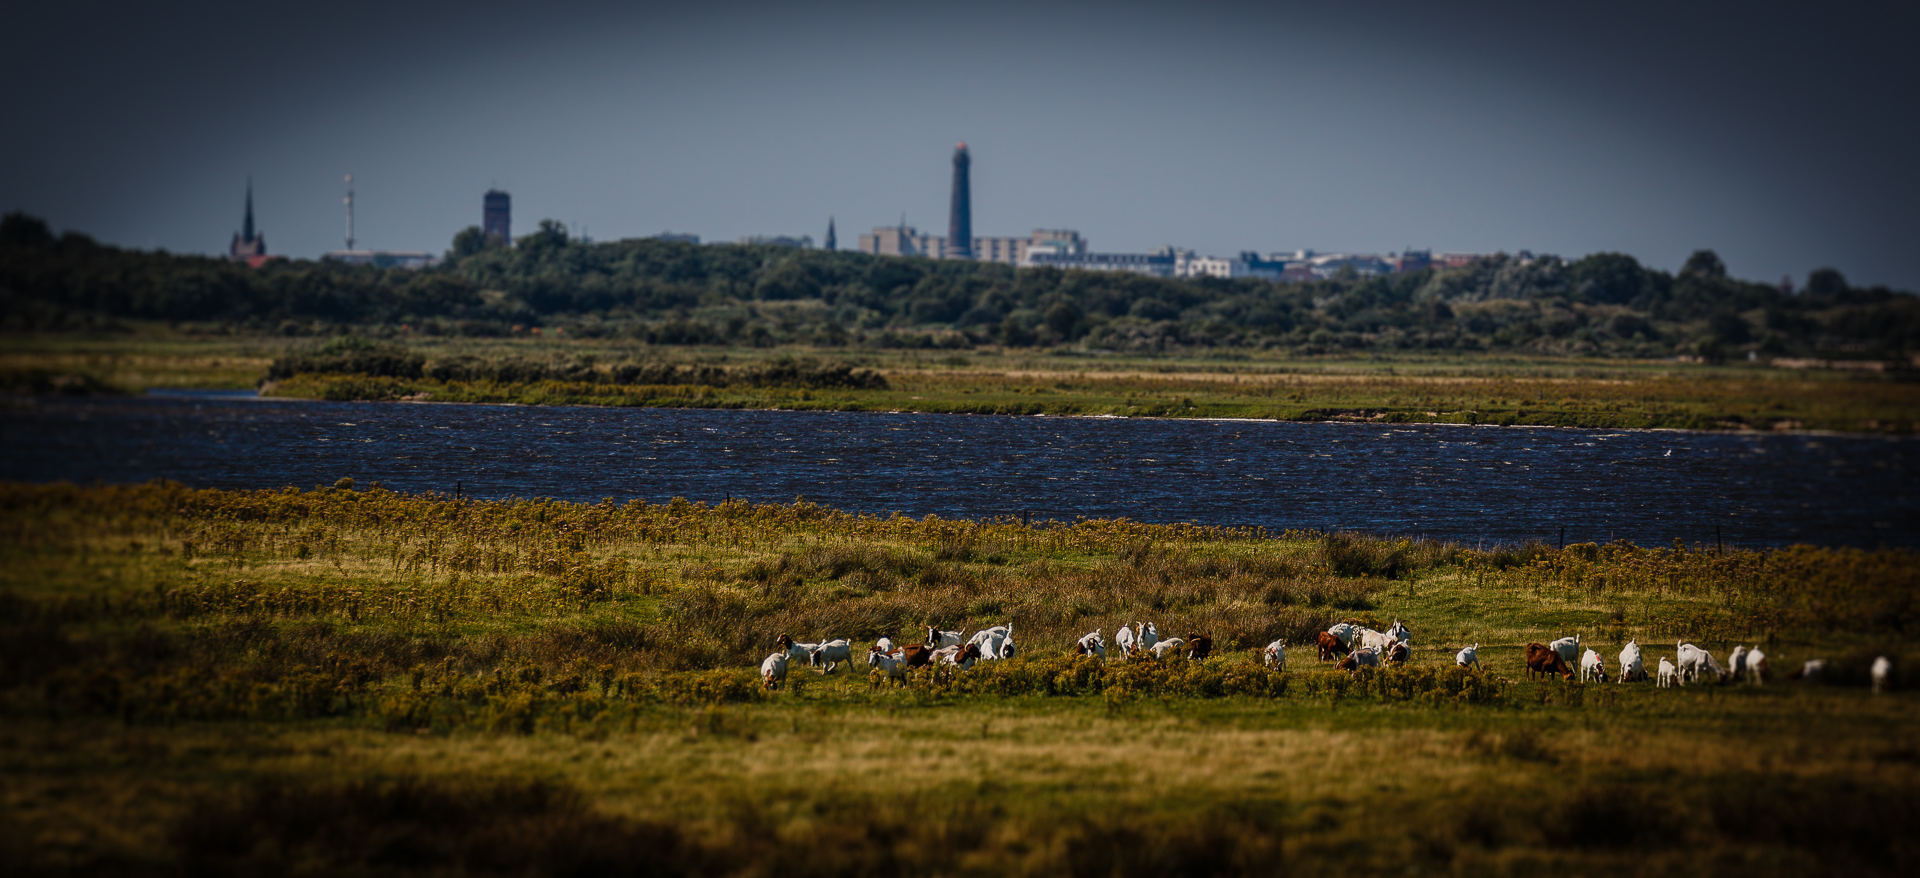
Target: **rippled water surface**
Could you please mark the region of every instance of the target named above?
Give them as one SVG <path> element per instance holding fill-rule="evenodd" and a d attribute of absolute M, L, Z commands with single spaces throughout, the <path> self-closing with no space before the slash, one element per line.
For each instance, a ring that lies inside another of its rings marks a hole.
<path fill-rule="evenodd" d="M 1856 436 L 1760 435 L 1438 426 L 690 410 L 281 401 L 220 394 L 176 394 L 112 399 L 52 400 L 0 412 L 0 479 L 131 482 L 163 477 L 202 487 L 308 487 L 348 476 L 402 490 L 571 499 L 809 500 L 847 510 L 961 517 L 1028 514 L 1042 518 L 1125 517 L 1148 521 L 1358 530 L 1469 541 L 1590 540 L 1756 544 L 1920 545 L 1920 498 L 1915 494 L 1916 441 Z"/>

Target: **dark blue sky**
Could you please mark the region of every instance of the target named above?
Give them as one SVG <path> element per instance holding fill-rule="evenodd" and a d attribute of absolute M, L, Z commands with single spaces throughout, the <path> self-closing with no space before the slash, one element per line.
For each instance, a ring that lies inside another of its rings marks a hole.
<path fill-rule="evenodd" d="M 899 220 L 944 234 L 950 150 L 962 138 L 973 148 L 975 234 L 1016 235 L 1038 227 L 1078 228 L 1101 251 L 1139 251 L 1171 243 L 1218 255 L 1278 249 L 1623 252 L 1672 270 L 1695 248 L 1715 248 L 1736 275 L 1769 281 L 1834 265 L 1855 282 L 1918 289 L 1920 171 L 1912 158 L 1920 128 L 1920 15 L 1913 4 L 1855 4 L 1839 11 L 1776 3 L 954 3 L 727 4 L 701 8 L 605 3 L 334 3 L 97 4 L 12 10 L 0 43 L 9 128 L 0 142 L 0 209 L 22 209 L 117 244 L 192 252 L 220 252 L 238 225 L 246 177 L 254 177 L 257 217 L 273 252 L 309 257 L 342 245 L 341 175 L 355 174 L 361 246 L 438 251 L 479 216 L 482 192 L 495 183 L 514 195 L 516 233 L 549 216 L 604 240 L 675 230 L 715 240 L 770 233 L 821 235 L 831 213 L 845 245 L 869 227 Z"/>

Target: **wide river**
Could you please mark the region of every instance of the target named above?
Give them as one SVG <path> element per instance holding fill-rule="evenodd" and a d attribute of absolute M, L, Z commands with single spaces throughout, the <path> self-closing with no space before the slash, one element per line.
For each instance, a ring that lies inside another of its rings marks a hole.
<path fill-rule="evenodd" d="M 1920 546 L 1920 491 L 1916 491 L 1916 440 L 1878 437 L 1224 421 L 317 402 L 257 399 L 249 395 L 178 393 L 126 398 L 48 399 L 0 411 L 0 478 L 25 481 L 138 482 L 161 477 L 200 487 L 261 488 L 331 484 L 342 476 L 403 491 L 463 492 L 471 496 L 665 501 L 673 497 L 789 502 L 797 497 L 849 511 L 969 518 L 1015 515 L 1054 519 L 1125 517 L 1145 521 L 1353 530 L 1481 543 L 1628 539 L 1640 544 L 1687 543 Z"/>

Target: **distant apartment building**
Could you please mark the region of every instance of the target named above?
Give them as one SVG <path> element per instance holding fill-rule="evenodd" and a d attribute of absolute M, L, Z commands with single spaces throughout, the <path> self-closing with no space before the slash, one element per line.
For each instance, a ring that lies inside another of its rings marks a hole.
<path fill-rule="evenodd" d="M 1106 271 L 1126 272 L 1164 278 L 1176 277 L 1181 258 L 1174 248 L 1164 248 L 1151 254 L 1095 253 L 1082 250 L 1075 252 L 1052 248 L 1032 248 L 1028 253 L 1024 267 L 1048 267 L 1063 270 Z"/>
<path fill-rule="evenodd" d="M 900 256 L 921 256 L 931 258 L 946 258 L 946 238 L 939 236 L 922 234 L 916 228 L 902 224 L 897 226 L 874 228 L 871 233 L 859 235 L 858 248 L 860 252 L 875 255 Z"/>

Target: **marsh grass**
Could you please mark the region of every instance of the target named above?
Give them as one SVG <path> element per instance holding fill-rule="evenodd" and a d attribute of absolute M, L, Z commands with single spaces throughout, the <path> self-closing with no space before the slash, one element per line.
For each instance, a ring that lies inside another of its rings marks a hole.
<path fill-rule="evenodd" d="M 1879 653 L 1913 668 L 1919 565 L 1911 552 L 1795 548 L 1761 552 L 1625 545 L 1475 549 L 1435 542 L 1111 521 L 1031 524 L 851 515 L 812 505 L 483 502 L 335 488 L 272 492 L 195 491 L 163 483 L 128 487 L 0 486 L 0 756 L 7 777 L 5 854 L 31 871 L 545 874 L 656 870 L 674 874 L 1256 874 L 1344 866 L 1420 872 L 1899 873 L 1916 863 L 1914 700 L 1865 692 L 1865 667 Z M 962 672 L 917 670 L 902 687 L 875 687 L 860 662 L 829 676 L 798 667 L 784 692 L 765 693 L 753 670 L 778 636 L 917 639 L 926 624 L 966 629 L 1013 622 L 1023 657 Z M 1682 637 L 1724 654 L 1731 641 L 1766 644 L 1775 686 L 1683 688 L 1524 682 L 1518 647 L 1575 632 L 1613 661 L 1617 641 L 1637 637 L 1652 663 Z M 1350 676 L 1314 661 L 1310 635 L 1343 618 L 1382 628 L 1398 617 L 1415 631 L 1411 664 Z M 1215 637 L 1215 658 L 1099 662 L 1065 655 L 1079 634 L 1136 621 Z M 1787 671 L 1815 654 L 1833 662 L 1825 685 L 1785 685 Z M 1288 670 L 1262 668 L 1255 652 L 1272 638 L 1290 644 Z M 1452 668 L 1452 650 L 1479 641 L 1484 672 Z"/>
<path fill-rule="evenodd" d="M 1920 384 L 1898 375 L 1693 365 L 1651 360 L 1532 357 L 1517 354 L 1433 355 L 1410 352 L 1308 357 L 1265 351 L 1199 351 L 1158 355 L 1063 349 L 1051 353 L 981 348 L 963 355 L 869 349 L 655 346 L 602 339 L 456 339 L 415 337 L 393 342 L 421 360 L 414 377 L 289 369 L 319 345 L 269 336 L 188 334 L 144 326 L 134 333 L 20 336 L 0 358 L 0 384 L 20 392 L 47 392 L 62 387 L 137 391 L 148 387 L 242 389 L 261 385 L 279 360 L 285 375 L 271 390 L 280 395 L 334 399 L 430 398 L 443 401 L 968 413 L 1267 418 L 1290 420 L 1728 429 L 1813 429 L 1914 432 Z"/>

